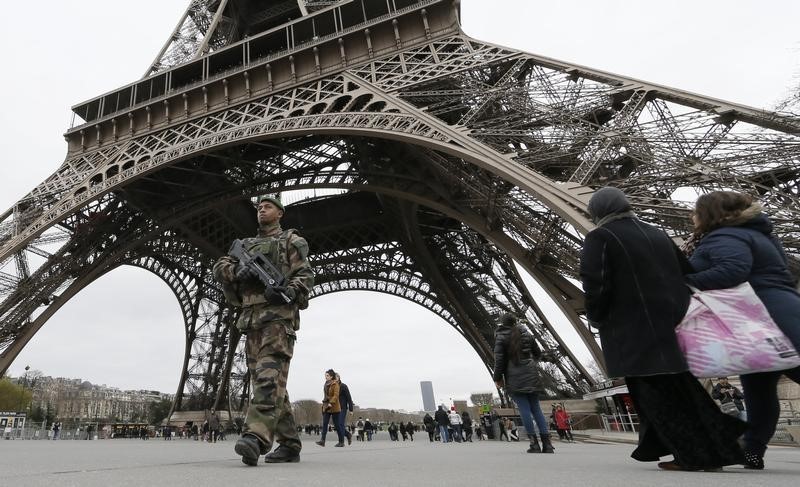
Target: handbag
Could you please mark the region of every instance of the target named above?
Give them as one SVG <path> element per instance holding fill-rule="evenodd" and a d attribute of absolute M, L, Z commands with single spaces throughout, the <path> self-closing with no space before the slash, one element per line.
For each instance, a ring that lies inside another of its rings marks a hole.
<path fill-rule="evenodd" d="M 726 402 L 722 402 L 720 405 L 720 410 L 724 413 L 730 415 L 738 415 L 740 411 L 733 400 Z"/>
<path fill-rule="evenodd" d="M 800 356 L 790 341 L 777 326 L 748 282 L 731 288 L 702 291 L 694 290 L 687 313 L 675 330 L 679 345 L 685 356 L 691 372 L 698 378 L 707 378 L 791 369 L 800 365 Z"/>

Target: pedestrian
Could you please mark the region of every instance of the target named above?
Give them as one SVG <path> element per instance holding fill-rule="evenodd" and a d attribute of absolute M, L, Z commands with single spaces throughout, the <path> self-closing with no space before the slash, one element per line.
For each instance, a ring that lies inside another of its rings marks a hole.
<path fill-rule="evenodd" d="M 61 428 L 61 422 L 57 422 L 53 423 L 53 440 L 57 440 L 59 439 L 59 435 Z"/>
<path fill-rule="evenodd" d="M 440 439 L 441 443 L 447 443 L 451 441 L 449 437 L 448 430 L 450 423 L 448 413 L 444 410 L 442 405 L 440 405 L 435 413 L 435 419 L 439 429 Z"/>
<path fill-rule="evenodd" d="M 414 437 L 414 430 L 415 428 L 414 424 L 410 421 L 408 421 L 405 426 L 405 430 L 411 442 L 415 441 L 414 440 L 413 435 Z"/>
<path fill-rule="evenodd" d="M 390 438 L 391 441 L 399 441 L 398 438 L 398 427 L 393 420 L 388 427 L 388 431 Z"/>
<path fill-rule="evenodd" d="M 468 442 L 472 442 L 472 434 L 473 436 L 472 427 L 472 421 L 469 414 L 466 410 L 461 412 L 462 430 L 465 436 L 464 440 Z"/>
<path fill-rule="evenodd" d="M 427 412 L 423 418 L 423 424 L 427 433 L 428 433 L 429 439 L 430 442 L 434 442 L 436 424 L 432 416 Z"/>
<path fill-rule="evenodd" d="M 373 437 L 374 432 L 375 434 L 376 428 L 375 426 L 367 417 L 364 423 L 364 429 L 367 439 L 367 441 L 372 441 Z"/>
<path fill-rule="evenodd" d="M 695 248 L 691 250 L 690 261 L 693 271 L 686 276 L 687 282 L 699 290 L 730 288 L 748 281 L 775 323 L 792 343 L 795 348 L 800 350 L 800 295 L 797 290 L 797 280 L 789 270 L 786 255 L 780 242 L 773 233 L 773 225 L 758 202 L 748 195 L 729 191 L 715 191 L 698 197 L 693 215 L 694 230 L 692 238 Z M 777 392 L 777 382 L 783 375 L 800 384 L 800 367 L 791 370 L 748 374 L 740 376 L 747 412 L 748 428 L 744 436 L 746 461 L 745 467 L 751 469 L 764 469 L 763 459 L 768 442 L 775 432 L 780 410 Z"/>
<path fill-rule="evenodd" d="M 456 412 L 454 406 L 448 415 L 449 420 L 453 430 L 453 434 L 452 437 L 457 443 L 461 443 L 463 441 L 462 432 L 463 425 L 462 423 L 461 416 Z"/>
<path fill-rule="evenodd" d="M 279 222 L 284 213 L 284 206 L 276 195 L 260 197 L 257 208 L 258 232 L 257 237 L 245 239 L 243 243 L 246 251 L 261 253 L 284 277 L 279 286 L 265 285 L 257 271 L 232 257 L 223 255 L 214 265 L 213 272 L 229 302 L 242 309 L 235 326 L 246 335 L 245 350 L 252 387 L 252 396 L 241 436 L 234 447 L 246 465 L 254 466 L 258 464 L 258 458 L 272 449 L 274 441 L 280 444 L 276 450 L 265 457 L 267 463 L 299 462 L 302 444 L 296 429 L 290 400 L 286 390 L 289 367 L 299 326 L 299 310 L 308 307 L 308 295 L 313 285 L 314 275 L 308 262 L 308 243 L 292 229 L 283 230 Z"/>
<path fill-rule="evenodd" d="M 398 428 L 401 436 L 402 436 L 403 441 L 404 441 L 408 440 L 407 435 L 405 423 L 401 422 L 400 420 Z"/>
<path fill-rule="evenodd" d="M 216 443 L 219 434 L 220 428 L 220 420 L 214 408 L 212 408 L 209 415 L 208 419 L 209 429 L 209 436 L 208 441 L 211 442 Z"/>
<path fill-rule="evenodd" d="M 556 408 L 554 415 L 554 420 L 555 420 L 557 429 L 559 433 L 559 437 L 564 439 L 569 442 L 574 442 L 572 435 L 570 427 L 570 416 L 560 403 Z"/>
<path fill-rule="evenodd" d="M 528 453 L 554 453 L 548 426 L 541 408 L 539 397 L 545 391 L 537 365 L 543 355 L 533 336 L 513 313 L 506 313 L 500 318 L 500 323 L 495 332 L 495 341 L 494 352 L 495 368 L 493 378 L 498 387 L 504 388 L 517 405 L 529 442 Z M 508 438 L 502 421 L 500 435 Z M 541 447 L 537 438 L 537 426 L 539 438 L 542 443 Z"/>
<path fill-rule="evenodd" d="M 739 389 L 728 382 L 728 377 L 718 377 L 718 383 L 712 389 L 711 395 L 713 399 L 720 401 L 721 410 L 725 413 L 733 416 L 747 422 L 747 420 L 743 402 L 744 396 Z"/>
<path fill-rule="evenodd" d="M 339 394 L 340 407 L 341 411 L 339 417 L 340 429 L 344 432 L 349 446 L 352 442 L 352 434 L 346 426 L 347 422 L 348 412 L 352 414 L 354 405 L 348 386 L 341 381 L 341 377 L 337 373 L 337 378 L 340 387 Z"/>
<path fill-rule="evenodd" d="M 674 331 L 685 315 L 689 304 L 689 292 L 682 275 L 689 268 L 684 256 L 664 232 L 637 219 L 626 196 L 619 189 L 608 187 L 596 191 L 589 201 L 588 210 L 597 227 L 586 236 L 581 257 L 580 272 L 585 294 L 585 307 L 591 326 L 598 329 L 609 378 L 624 377 L 640 422 L 639 445 L 631 456 L 638 461 L 658 461 L 660 457 L 673 454 L 674 460 L 658 463 L 659 468 L 670 470 L 717 470 L 726 465 L 743 462 L 743 453 L 736 440 L 745 428 L 745 423 L 722 413 L 688 368 Z"/>
<path fill-rule="evenodd" d="M 339 420 L 341 411 L 339 395 L 340 386 L 337 375 L 333 369 L 328 369 L 324 375 L 325 381 L 323 389 L 324 396 L 322 402 L 322 411 L 323 421 L 321 439 L 315 443 L 318 445 L 324 447 L 326 442 L 326 436 L 329 430 L 329 424 L 332 424 L 337 434 L 338 441 L 335 447 L 343 447 L 345 435 Z"/>
<path fill-rule="evenodd" d="M 359 417 L 357 422 L 356 425 L 357 437 L 358 441 L 365 441 L 365 424 L 362 418 L 363 417 Z"/>

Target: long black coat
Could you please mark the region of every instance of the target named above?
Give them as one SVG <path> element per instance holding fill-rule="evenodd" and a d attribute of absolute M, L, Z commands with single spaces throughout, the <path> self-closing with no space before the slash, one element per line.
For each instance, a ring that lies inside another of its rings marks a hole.
<path fill-rule="evenodd" d="M 608 223 L 590 232 L 585 239 L 581 260 L 580 273 L 585 293 L 587 315 L 591 323 L 598 328 L 609 377 L 642 376 L 683 372 L 689 370 L 673 330 L 688 310 L 690 293 L 683 277 L 683 272 L 689 270 L 688 261 L 665 233 L 634 218 L 622 218 Z"/>
<path fill-rule="evenodd" d="M 494 381 L 504 380 L 506 390 L 510 393 L 530 393 L 542 391 L 543 387 L 540 375 L 536 365 L 541 356 L 541 352 L 532 335 L 520 323 L 509 326 L 501 325 L 496 329 L 495 336 L 494 355 L 495 365 L 493 376 Z M 512 331 L 515 326 L 520 328 L 520 361 L 516 364 L 510 360 L 508 351 Z"/>

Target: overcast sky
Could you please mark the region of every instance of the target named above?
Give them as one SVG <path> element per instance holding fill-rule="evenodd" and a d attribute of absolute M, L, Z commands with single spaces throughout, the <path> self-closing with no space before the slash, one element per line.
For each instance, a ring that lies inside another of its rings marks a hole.
<path fill-rule="evenodd" d="M 800 1 L 687 1 L 656 2 L 595 0 L 549 2 L 526 0 L 461 0 L 464 31 L 481 40 L 761 108 L 769 108 L 786 95 L 800 72 Z M 3 211 L 57 169 L 66 155 L 63 135 L 71 120 L 70 106 L 140 78 L 172 30 L 189 0 L 83 0 L 71 2 L 48 0 L 41 2 L 6 2 L 0 38 L 4 68 L 0 83 L 0 207 Z M 347 292 L 316 298 L 304 313 L 288 385 L 291 400 L 322 397 L 323 371 L 332 367 L 341 373 L 360 406 L 415 410 L 422 409 L 419 381 L 432 380 L 437 402 L 468 398 L 470 393 L 492 390 L 492 382 L 483 364 L 464 340 L 442 320 L 425 309 L 398 298 L 375 293 Z M 33 339 L 8 370 L 11 375 L 20 375 L 27 364 L 47 375 L 72 377 L 129 389 L 152 389 L 175 393 L 183 358 L 183 323 L 174 297 L 162 280 L 139 269 L 118 269 L 89 286 L 60 310 Z M 559 329 L 583 359 L 588 355 L 555 311 L 551 311 Z"/>

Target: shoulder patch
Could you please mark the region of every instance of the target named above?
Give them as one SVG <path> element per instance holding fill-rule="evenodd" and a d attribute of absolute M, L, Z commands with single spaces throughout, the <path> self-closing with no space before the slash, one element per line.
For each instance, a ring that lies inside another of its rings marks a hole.
<path fill-rule="evenodd" d="M 306 241 L 303 237 L 298 236 L 297 234 L 293 234 L 289 242 L 298 252 L 302 259 L 306 259 L 308 255 L 309 249 L 308 245 Z"/>

